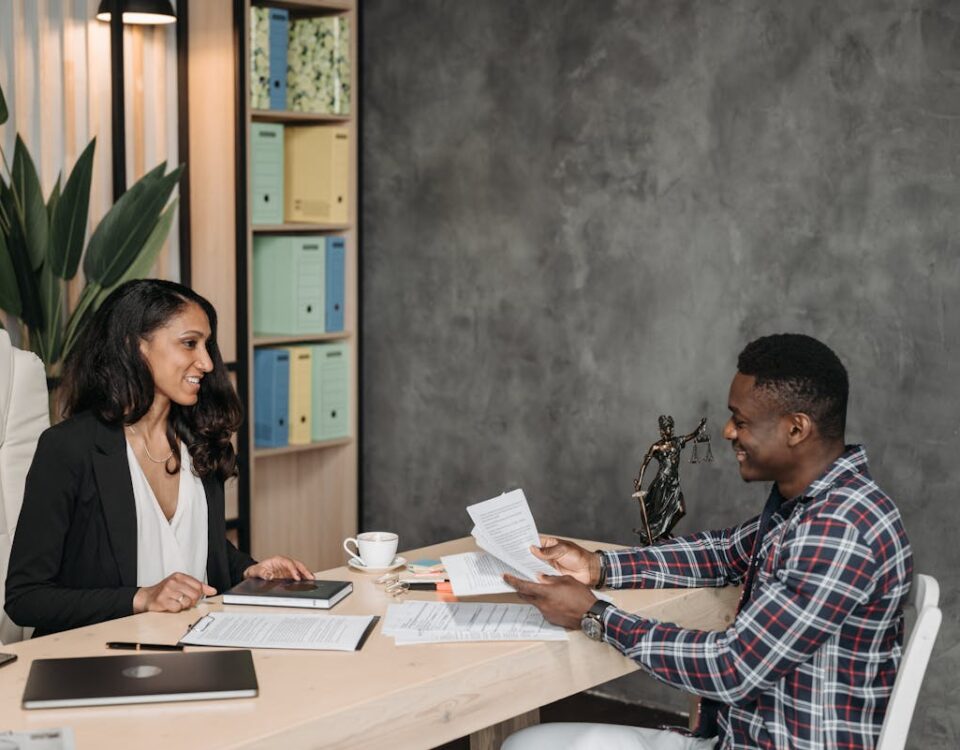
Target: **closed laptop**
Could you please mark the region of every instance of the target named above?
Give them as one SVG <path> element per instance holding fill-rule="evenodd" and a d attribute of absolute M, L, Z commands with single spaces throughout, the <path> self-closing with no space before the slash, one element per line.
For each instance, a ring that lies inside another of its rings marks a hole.
<path fill-rule="evenodd" d="M 250 650 L 221 651 L 159 654 L 138 652 L 134 655 L 43 659 L 33 661 L 21 703 L 25 709 L 33 709 L 256 697 L 259 689 Z"/>

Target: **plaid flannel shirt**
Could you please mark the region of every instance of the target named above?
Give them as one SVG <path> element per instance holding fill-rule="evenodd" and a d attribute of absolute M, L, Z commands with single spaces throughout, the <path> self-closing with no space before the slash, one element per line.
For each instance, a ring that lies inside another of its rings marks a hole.
<path fill-rule="evenodd" d="M 720 713 L 718 747 L 805 750 L 874 748 L 900 662 L 903 633 L 902 607 L 912 579 L 912 555 L 897 507 L 869 476 L 866 454 L 861 446 L 848 446 L 845 453 L 799 497 L 786 501 L 774 515 L 763 538 L 752 596 L 725 632 L 690 630 L 609 608 L 604 613 L 604 639 L 662 682 L 723 703 Z M 760 517 L 735 527 L 669 540 L 655 546 L 604 553 L 607 585 L 615 588 L 720 587 L 745 581 Z"/>

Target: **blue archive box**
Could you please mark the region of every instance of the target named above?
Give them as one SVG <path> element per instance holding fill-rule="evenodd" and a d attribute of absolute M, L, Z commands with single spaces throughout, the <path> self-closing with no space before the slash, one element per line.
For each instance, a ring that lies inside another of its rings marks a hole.
<path fill-rule="evenodd" d="M 326 238 L 325 277 L 325 332 L 339 332 L 344 330 L 345 255 L 346 247 L 345 237 L 331 236 Z"/>
<path fill-rule="evenodd" d="M 290 357 L 289 352 L 284 349 L 263 348 L 254 351 L 254 407 L 255 447 L 279 447 L 288 445 L 289 427 L 289 403 Z"/>
<path fill-rule="evenodd" d="M 330 440 L 349 436 L 350 372 L 350 350 L 347 343 L 338 342 L 319 344 L 312 346 L 313 368 L 311 403 L 311 440 L 316 441 Z"/>
<path fill-rule="evenodd" d="M 270 110 L 285 110 L 287 105 L 287 58 L 289 31 L 289 15 L 287 9 L 269 8 L 269 65 L 270 69 L 269 90 Z"/>
<path fill-rule="evenodd" d="M 271 123 L 252 123 L 250 129 L 251 159 L 250 169 L 252 186 L 251 195 L 251 220 L 254 225 L 275 224 L 283 224 L 284 218 L 284 125 Z"/>

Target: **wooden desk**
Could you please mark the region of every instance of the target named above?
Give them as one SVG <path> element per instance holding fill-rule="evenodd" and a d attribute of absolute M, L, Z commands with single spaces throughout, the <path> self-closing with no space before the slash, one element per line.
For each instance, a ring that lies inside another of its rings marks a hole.
<path fill-rule="evenodd" d="M 177 614 L 147 613 L 2 647 L 19 655 L 19 661 L 0 670 L 0 729 L 29 730 L 62 726 L 74 728 L 78 750 L 113 748 L 284 748 L 429 748 L 485 728 L 633 671 L 634 664 L 608 645 L 593 642 L 576 631 L 567 642 L 525 642 L 421 645 L 396 647 L 392 639 L 380 635 L 381 622 L 360 653 L 254 650 L 260 694 L 257 699 L 88 708 L 22 711 L 20 703 L 31 660 L 38 658 L 107 655 L 106 641 L 175 642 L 190 624 L 207 611 L 223 609 L 218 597 L 191 611 Z M 612 598 L 624 608 L 699 629 L 723 629 L 730 620 L 736 601 L 736 590 L 640 590 L 612 592 Z M 353 579 L 356 590 L 335 609 L 336 614 L 382 613 L 393 600 L 374 582 L 375 576 L 340 568 L 324 572 L 323 577 Z M 475 549 L 472 539 L 462 539 L 405 553 L 410 560 Z M 411 598 L 435 599 L 430 591 L 405 594 Z M 511 594 L 482 599 L 517 600 Z M 252 611 L 256 608 L 232 606 L 231 611 Z"/>

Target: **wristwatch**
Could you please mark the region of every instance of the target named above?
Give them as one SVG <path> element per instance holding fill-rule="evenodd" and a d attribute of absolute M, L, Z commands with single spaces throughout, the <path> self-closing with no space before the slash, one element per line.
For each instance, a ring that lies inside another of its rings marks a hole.
<path fill-rule="evenodd" d="M 607 608 L 614 605 L 610 602 L 602 600 L 597 600 L 581 618 L 580 625 L 582 632 L 589 638 L 596 641 L 602 641 L 604 629 L 603 624 L 603 614 Z"/>

